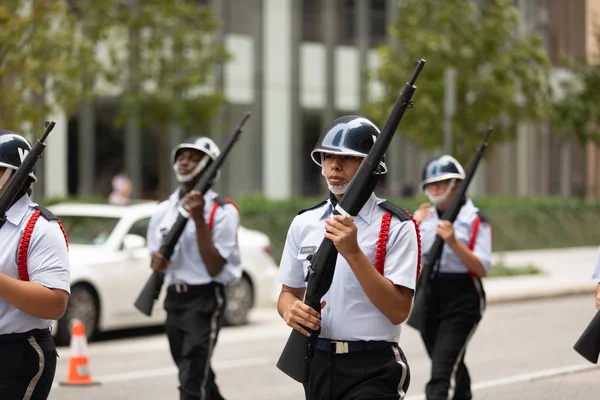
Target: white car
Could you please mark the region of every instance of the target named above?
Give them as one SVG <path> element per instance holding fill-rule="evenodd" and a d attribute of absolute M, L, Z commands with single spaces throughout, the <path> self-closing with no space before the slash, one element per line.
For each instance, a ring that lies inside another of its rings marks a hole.
<path fill-rule="evenodd" d="M 89 339 L 97 332 L 164 324 L 166 316 L 163 306 L 165 287 L 155 304 L 150 318 L 134 308 L 134 303 L 152 272 L 145 238 L 149 221 L 157 203 L 152 201 L 125 206 L 103 204 L 63 203 L 48 207 L 61 221 L 68 236 L 71 271 L 71 293 L 66 313 L 53 327 L 54 339 L 60 344 L 68 344 L 70 337 L 70 321 L 75 318 L 83 322 Z M 227 287 L 228 302 L 225 314 L 226 324 L 239 325 L 246 323 L 249 310 L 254 306 L 273 305 L 276 297 L 277 285 L 276 281 L 277 267 L 271 254 L 270 240 L 265 234 L 240 226 L 238 234 L 243 270 L 243 276 L 238 282 Z"/>

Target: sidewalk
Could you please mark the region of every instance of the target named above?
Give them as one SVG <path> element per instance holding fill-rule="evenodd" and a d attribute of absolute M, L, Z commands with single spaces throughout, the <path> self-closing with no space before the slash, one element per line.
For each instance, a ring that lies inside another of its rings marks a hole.
<path fill-rule="evenodd" d="M 488 303 L 534 299 L 567 295 L 588 293 L 592 296 L 598 283 L 592 280 L 591 276 L 598 253 L 598 247 L 586 247 L 555 249 L 517 251 L 493 253 L 493 265 L 500 264 L 510 267 L 524 267 L 528 265 L 532 265 L 544 271 L 544 274 L 509 277 L 488 278 L 484 280 L 484 286 Z"/>

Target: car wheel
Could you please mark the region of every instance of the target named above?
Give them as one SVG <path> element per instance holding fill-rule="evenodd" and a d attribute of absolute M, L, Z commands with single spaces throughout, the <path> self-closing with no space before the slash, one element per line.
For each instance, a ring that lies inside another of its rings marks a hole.
<path fill-rule="evenodd" d="M 248 314 L 253 305 L 253 288 L 248 276 L 243 275 L 239 281 L 234 284 L 228 285 L 226 289 L 227 293 L 227 305 L 225 311 L 225 324 L 232 326 L 242 325 L 247 323 Z"/>
<path fill-rule="evenodd" d="M 81 285 L 77 285 L 72 287 L 66 311 L 62 318 L 58 322 L 58 331 L 55 336 L 55 340 L 58 345 L 68 345 L 70 342 L 72 326 L 72 321 L 75 319 L 79 320 L 84 324 L 87 340 L 91 339 L 95 334 L 97 330 L 97 325 L 99 314 L 99 309 L 95 294 L 91 288 Z"/>

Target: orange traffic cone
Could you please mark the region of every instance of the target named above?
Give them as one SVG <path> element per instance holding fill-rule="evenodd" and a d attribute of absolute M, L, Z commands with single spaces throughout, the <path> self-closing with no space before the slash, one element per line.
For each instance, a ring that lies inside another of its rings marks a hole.
<path fill-rule="evenodd" d="M 73 320 L 72 327 L 72 333 L 70 345 L 71 355 L 70 354 L 68 374 L 66 382 L 60 382 L 60 386 L 76 386 L 97 385 L 100 383 L 92 380 L 89 368 L 89 360 L 87 355 L 88 351 L 87 346 L 87 341 L 84 324 L 78 320 Z"/>

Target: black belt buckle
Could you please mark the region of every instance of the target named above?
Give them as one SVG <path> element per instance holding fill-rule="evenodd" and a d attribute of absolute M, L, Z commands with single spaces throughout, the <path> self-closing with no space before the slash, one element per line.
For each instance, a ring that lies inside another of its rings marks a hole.
<path fill-rule="evenodd" d="M 184 283 L 182 284 L 174 284 L 176 293 L 187 293 L 188 291 L 188 285 Z"/>

